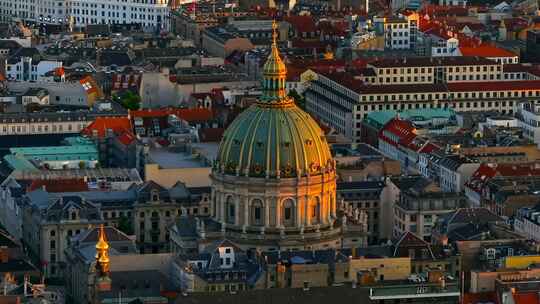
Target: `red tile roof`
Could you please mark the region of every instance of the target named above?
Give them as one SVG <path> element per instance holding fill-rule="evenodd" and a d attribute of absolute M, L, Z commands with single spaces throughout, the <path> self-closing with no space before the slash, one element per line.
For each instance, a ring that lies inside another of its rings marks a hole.
<path fill-rule="evenodd" d="M 346 35 L 346 33 L 349 29 L 349 24 L 345 21 L 334 22 L 328 21 L 320 21 L 318 25 L 317 24 L 317 29 L 322 33 L 329 35 L 342 36 Z"/>
<path fill-rule="evenodd" d="M 55 76 L 64 76 L 65 74 L 65 72 L 64 67 L 57 67 L 59 68 L 55 68 L 54 73 Z"/>
<path fill-rule="evenodd" d="M 525 72 L 529 72 L 534 69 L 534 67 L 530 65 L 518 64 L 506 64 L 504 65 L 503 66 L 503 72 L 506 73 L 512 73 Z"/>
<path fill-rule="evenodd" d="M 97 84 L 94 79 L 90 76 L 87 76 L 78 81 L 80 82 L 87 94 L 96 93 L 98 92 L 98 88 Z"/>
<path fill-rule="evenodd" d="M 312 16 L 306 15 L 302 16 L 289 16 L 284 18 L 284 22 L 285 21 L 291 24 L 294 28 L 294 29 L 300 33 L 306 33 L 315 32 L 316 30 L 316 25 L 314 20 Z"/>
<path fill-rule="evenodd" d="M 66 179 L 44 180 L 33 180 L 32 182 L 28 187 L 27 191 L 32 191 L 41 188 L 45 188 L 46 191 L 54 193 L 61 192 L 73 192 L 88 191 L 88 184 L 82 178 L 80 179 L 72 178 L 74 179 Z"/>
<path fill-rule="evenodd" d="M 398 118 L 393 118 L 382 128 L 379 134 L 379 140 L 383 140 L 394 146 L 403 145 L 407 146 L 411 143 L 416 136 L 416 130 L 411 122 L 406 120 L 402 120 Z"/>
<path fill-rule="evenodd" d="M 338 59 L 326 60 L 306 60 L 292 59 L 287 66 L 287 81 L 299 81 L 301 74 L 310 69 L 320 72 L 326 71 L 329 72 L 329 71 L 344 70 L 346 66 L 346 61 Z"/>
<path fill-rule="evenodd" d="M 484 44 L 474 47 L 460 47 L 460 50 L 463 56 L 469 56 L 490 57 L 513 57 L 517 56 L 516 54 L 507 50 L 488 44 Z"/>
<path fill-rule="evenodd" d="M 491 82 L 472 82 L 448 83 L 448 89 L 450 92 L 469 91 L 511 91 L 534 90 L 540 90 L 540 80 L 529 80 L 525 81 L 513 81 Z"/>
<path fill-rule="evenodd" d="M 123 132 L 122 134 L 117 137 L 117 138 L 122 144 L 126 145 L 126 146 L 131 144 L 137 138 L 130 132 Z"/>
<path fill-rule="evenodd" d="M 417 84 L 375 85 L 365 84 L 361 81 L 353 78 L 349 72 L 332 71 L 334 72 L 319 72 L 324 76 L 360 94 L 374 94 L 425 93 L 465 92 L 479 92 L 502 91 L 536 91 L 540 90 L 540 80 L 506 81 L 465 82 L 458 82 L 445 84 Z"/>
<path fill-rule="evenodd" d="M 488 181 L 497 176 L 509 177 L 526 176 L 540 176 L 540 162 L 530 162 L 530 163 L 508 164 L 510 163 L 493 164 L 485 163 L 481 164 L 477 170 L 473 174 L 466 184 L 468 188 L 478 193 L 481 193 Z"/>
<path fill-rule="evenodd" d="M 463 299 L 462 304 L 478 304 L 490 302 L 495 302 L 496 296 L 497 295 L 493 292 L 490 292 L 486 293 L 465 293 Z"/>
<path fill-rule="evenodd" d="M 513 294 L 514 302 L 516 304 L 540 304 L 540 301 L 538 292 L 534 292 L 522 293 L 518 292 L 518 293 Z"/>
<path fill-rule="evenodd" d="M 188 122 L 206 122 L 213 119 L 213 113 L 211 109 L 203 108 L 197 108 L 193 109 L 178 109 L 174 110 L 174 114 L 175 114 L 180 118 Z"/>
<path fill-rule="evenodd" d="M 110 129 L 116 134 L 128 131 L 131 132 L 132 128 L 131 122 L 128 117 L 97 117 L 92 123 L 82 130 L 81 134 L 88 136 L 94 136 L 96 131 L 99 138 L 103 138 L 107 134 L 107 130 Z"/>

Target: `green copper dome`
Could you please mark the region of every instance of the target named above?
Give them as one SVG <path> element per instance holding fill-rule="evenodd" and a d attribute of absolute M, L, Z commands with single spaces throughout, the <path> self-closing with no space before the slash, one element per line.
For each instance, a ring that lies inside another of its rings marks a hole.
<path fill-rule="evenodd" d="M 274 40 L 271 53 L 264 69 L 263 90 L 263 95 L 259 101 L 248 108 L 236 118 L 226 131 L 220 145 L 214 170 L 225 174 L 256 177 L 296 177 L 323 174 L 334 169 L 334 163 L 324 133 L 310 115 L 305 112 L 295 105 L 294 100 L 286 96 L 285 91 L 286 68 L 279 56 L 276 40 L 276 27 L 274 23 Z"/>
<path fill-rule="evenodd" d="M 220 145 L 217 161 L 219 170 L 227 174 L 264 177 L 289 177 L 320 174 L 328 169 L 332 169 L 333 163 L 331 154 L 323 132 L 311 116 L 293 104 L 286 107 L 268 107 L 259 103 L 251 106 L 238 116 L 228 128 Z"/>

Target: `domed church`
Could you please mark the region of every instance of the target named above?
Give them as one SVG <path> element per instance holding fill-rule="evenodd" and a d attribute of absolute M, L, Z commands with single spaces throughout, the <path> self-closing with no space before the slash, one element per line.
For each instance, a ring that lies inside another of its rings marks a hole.
<path fill-rule="evenodd" d="M 305 249 L 334 248 L 341 246 L 341 227 L 336 222 L 336 179 L 335 164 L 323 131 L 309 114 L 297 107 L 294 100 L 287 96 L 285 88 L 287 70 L 277 48 L 277 26 L 274 22 L 273 42 L 270 55 L 263 69 L 263 94 L 261 98 L 238 116 L 225 132 L 211 173 L 212 187 L 212 213 L 213 221 L 219 223 L 222 235 L 243 248 L 258 248 L 262 250 Z"/>

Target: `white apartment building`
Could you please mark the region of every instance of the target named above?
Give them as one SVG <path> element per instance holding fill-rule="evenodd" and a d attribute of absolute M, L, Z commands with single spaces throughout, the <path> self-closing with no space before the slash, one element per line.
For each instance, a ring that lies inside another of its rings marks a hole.
<path fill-rule="evenodd" d="M 94 0 L 90 1 L 84 0 L 67 0 L 67 6 L 68 18 L 76 26 L 85 26 L 91 24 L 139 24 L 146 28 L 169 30 L 169 9 L 167 0 L 122 0 L 118 1 L 112 0 Z"/>
<path fill-rule="evenodd" d="M 18 0 L 14 1 L 6 0 L 0 0 L 0 21 L 4 22 L 8 22 L 14 19 L 27 20 L 35 20 L 36 16 L 36 2 L 40 0 Z"/>
<path fill-rule="evenodd" d="M 433 58 L 386 59 L 371 63 L 368 67 L 370 73 L 358 72 L 349 72 L 315 73 L 309 87 L 305 93 L 307 111 L 353 141 L 359 141 L 361 134 L 361 121 L 370 111 L 440 108 L 452 108 L 458 111 L 478 111 L 495 110 L 505 114 L 513 114 L 517 109 L 518 103 L 525 100 L 532 101 L 540 100 L 540 80 L 504 80 L 505 76 L 501 64 L 485 59 L 470 57 L 443 57 Z"/>
<path fill-rule="evenodd" d="M 4 21 L 8 21 L 14 19 L 19 19 L 33 22 L 49 24 L 66 24 L 70 23 L 75 26 L 83 27 L 92 24 L 139 24 L 148 29 L 158 29 L 169 30 L 169 9 L 167 0 L 92 0 L 88 1 L 78 0 L 17 0 L 13 1 L 5 0 L 0 0 L 0 18 Z"/>
<path fill-rule="evenodd" d="M 522 208 L 518 210 L 514 222 L 514 230 L 519 233 L 523 235 L 528 239 L 531 239 L 536 241 L 540 241 L 540 211 L 535 207 L 533 208 Z"/>
<path fill-rule="evenodd" d="M 431 56 L 434 57 L 460 56 L 461 55 L 459 47 L 459 40 L 453 37 L 448 39 L 442 39 L 434 41 L 431 47 Z"/>
<path fill-rule="evenodd" d="M 385 48 L 388 49 L 413 49 L 416 44 L 418 28 L 418 14 L 411 14 L 411 15 L 388 18 L 384 18 L 384 26 Z"/>
<path fill-rule="evenodd" d="M 540 148 L 540 105 L 535 104 L 531 102 L 523 102 L 518 105 L 517 114 L 518 121 L 518 125 L 523 131 L 523 136 L 537 144 Z"/>
<path fill-rule="evenodd" d="M 34 135 L 39 134 L 43 135 L 50 134 L 72 134 L 79 133 L 89 124 L 93 121 L 93 117 L 83 113 L 73 112 L 61 112 L 57 113 L 9 113 L 0 115 L 0 136 L 13 135 Z"/>
<path fill-rule="evenodd" d="M 5 60 L 5 74 L 7 79 L 13 81 L 36 81 L 41 80 L 46 76 L 45 74 L 63 66 L 61 61 L 42 60 L 38 50 L 34 48 L 21 48 Z"/>
<path fill-rule="evenodd" d="M 46 73 L 51 71 L 62 66 L 62 62 L 58 61 L 52 61 L 44 60 L 36 61 L 29 57 L 24 57 L 19 60 L 20 61 L 14 62 L 7 61 L 6 66 L 6 78 L 13 81 L 36 81 L 40 80 L 44 77 Z"/>

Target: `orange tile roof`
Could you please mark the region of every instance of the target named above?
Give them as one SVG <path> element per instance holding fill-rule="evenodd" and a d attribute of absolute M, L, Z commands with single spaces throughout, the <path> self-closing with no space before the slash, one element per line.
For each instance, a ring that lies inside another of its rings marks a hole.
<path fill-rule="evenodd" d="M 119 133 L 129 131 L 130 133 L 132 129 L 131 120 L 127 117 L 97 117 L 92 123 L 82 130 L 81 134 L 89 136 L 94 136 L 94 132 L 97 132 L 97 136 L 102 139 L 106 134 L 108 129 L 110 129 L 115 133 Z"/>
<path fill-rule="evenodd" d="M 55 71 L 55 76 L 64 76 L 65 74 L 65 72 L 64 67 L 57 67 L 59 68 L 55 68 L 54 73 Z"/>
<path fill-rule="evenodd" d="M 463 56 L 468 56 L 489 57 L 511 57 L 518 56 L 514 53 L 509 51 L 492 45 L 487 44 L 483 44 L 475 47 L 460 47 L 460 50 Z"/>

